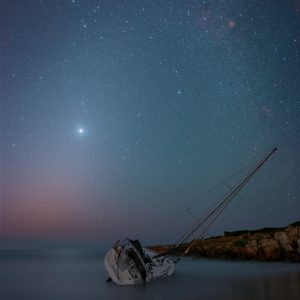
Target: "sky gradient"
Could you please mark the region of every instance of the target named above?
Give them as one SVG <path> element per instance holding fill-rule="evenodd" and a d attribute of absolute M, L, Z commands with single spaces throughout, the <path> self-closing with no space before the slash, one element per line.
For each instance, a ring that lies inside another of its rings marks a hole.
<path fill-rule="evenodd" d="M 25 247 L 29 240 L 48 240 L 58 244 L 68 241 L 110 243 L 120 236 L 139 237 L 145 243 L 177 241 L 194 220 L 187 210 L 198 216 L 203 215 L 229 189 L 221 184 L 209 194 L 210 188 L 238 171 L 244 170 L 225 182 L 231 185 L 235 184 L 247 170 L 274 147 L 278 146 L 278 151 L 249 184 L 206 235 L 219 234 L 226 230 L 247 229 L 269 226 L 284 226 L 300 218 L 300 0 L 192 1 L 122 1 L 44 0 L 20 1 L 1 1 L 0 11 L 1 51 L 1 217 L 1 247 L 10 247 L 13 241 L 22 241 L 18 244 Z"/>

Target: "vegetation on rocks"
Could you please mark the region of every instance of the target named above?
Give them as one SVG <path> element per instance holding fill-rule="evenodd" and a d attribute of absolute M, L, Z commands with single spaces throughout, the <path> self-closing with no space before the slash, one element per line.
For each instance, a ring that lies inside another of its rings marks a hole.
<path fill-rule="evenodd" d="M 231 232 L 226 231 L 223 236 L 213 237 L 205 239 L 194 240 L 188 254 L 193 256 L 218 259 L 256 260 L 271 261 L 279 261 L 283 260 L 296 261 L 300 262 L 300 221 L 293 223 L 286 227 L 276 228 L 265 228 L 258 230 L 247 230 Z M 151 248 L 159 252 L 164 252 L 172 247 L 172 245 L 166 246 L 155 246 Z M 181 256 L 190 244 L 182 244 L 176 254 Z"/>

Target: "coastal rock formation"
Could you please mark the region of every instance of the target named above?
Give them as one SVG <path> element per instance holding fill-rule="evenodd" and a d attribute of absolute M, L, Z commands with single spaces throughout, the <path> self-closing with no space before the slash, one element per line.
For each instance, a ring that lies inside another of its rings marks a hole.
<path fill-rule="evenodd" d="M 197 241 L 191 250 L 191 254 L 215 258 L 227 258 L 272 261 L 283 260 L 300 261 L 300 226 L 289 226 L 284 229 L 267 229 L 251 232 L 245 232 L 245 234 L 240 234 L 236 236 L 234 233 L 228 233 L 224 236 L 213 239 L 209 239 Z"/>
<path fill-rule="evenodd" d="M 265 228 L 260 230 L 248 231 L 225 232 L 223 236 L 215 237 L 194 241 L 188 255 L 210 258 L 229 259 L 255 260 L 270 261 L 278 261 L 283 260 L 296 261 L 300 262 L 300 222 L 296 222 L 285 228 Z M 179 248 L 177 253 L 180 255 L 187 249 L 188 244 L 184 244 Z M 163 249 L 159 247 L 154 247 L 155 251 L 163 252 L 167 249 L 165 245 Z"/>

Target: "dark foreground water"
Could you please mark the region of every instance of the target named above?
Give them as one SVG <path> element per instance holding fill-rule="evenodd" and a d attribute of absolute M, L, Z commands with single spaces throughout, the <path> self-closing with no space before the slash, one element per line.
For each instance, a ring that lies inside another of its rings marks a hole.
<path fill-rule="evenodd" d="M 118 286 L 105 282 L 106 276 L 103 264 L 103 255 L 96 253 L 69 252 L 55 251 L 50 252 L 14 251 L 0 251 L 0 298 L 4 300 L 24 299 L 44 299 L 67 300 L 72 299 L 97 300 L 116 299 L 133 300 L 137 299 L 166 300 L 218 299 L 227 300 L 241 299 L 245 300 L 249 299 L 300 300 L 300 264 L 284 263 L 231 262 L 204 260 L 183 259 L 177 266 L 176 273 L 171 277 L 142 286 Z"/>

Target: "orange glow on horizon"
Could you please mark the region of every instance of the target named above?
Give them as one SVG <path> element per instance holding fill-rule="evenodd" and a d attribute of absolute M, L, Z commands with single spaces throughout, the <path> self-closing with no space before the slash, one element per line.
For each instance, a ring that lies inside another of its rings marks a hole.
<path fill-rule="evenodd" d="M 108 215 L 110 215 L 107 209 L 97 203 L 97 207 L 93 207 L 94 203 L 84 198 L 84 193 L 76 189 L 73 189 L 71 185 L 65 182 L 58 184 L 45 182 L 28 185 L 26 189 L 11 190 L 6 189 L 6 195 L 5 200 L 2 205 L 3 221 L 3 229 L 1 235 L 5 237 L 31 238 L 50 239 L 89 239 L 100 235 L 107 230 L 106 224 L 109 219 Z M 90 213 L 94 210 L 94 214 Z"/>

